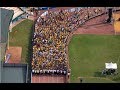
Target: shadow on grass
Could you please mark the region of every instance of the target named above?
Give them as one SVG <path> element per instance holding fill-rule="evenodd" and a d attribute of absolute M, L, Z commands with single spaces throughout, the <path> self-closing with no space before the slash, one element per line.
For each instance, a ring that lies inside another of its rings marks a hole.
<path fill-rule="evenodd" d="M 32 70 L 31 64 L 33 51 L 32 48 L 32 41 L 34 30 L 34 23 L 36 22 L 33 22 L 33 26 L 32 24 L 30 34 L 29 38 L 28 51 L 26 58 L 26 61 L 28 65 L 28 77 L 27 82 L 30 83 L 31 83 L 31 70 L 32 72 L 31 68 Z"/>
<path fill-rule="evenodd" d="M 107 77 L 104 75 L 102 75 L 102 72 L 95 72 L 94 75 L 94 77 Z"/>
<path fill-rule="evenodd" d="M 112 79 L 114 80 L 112 81 L 115 81 L 119 83 L 120 83 L 120 77 L 116 77 Z"/>

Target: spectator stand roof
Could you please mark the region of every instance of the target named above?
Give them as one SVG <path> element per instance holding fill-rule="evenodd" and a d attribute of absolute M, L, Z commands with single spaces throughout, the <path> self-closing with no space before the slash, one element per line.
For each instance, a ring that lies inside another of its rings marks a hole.
<path fill-rule="evenodd" d="M 2 71 L 2 75 L 1 80 L 2 78 L 1 83 L 27 83 L 28 68 L 27 64 L 16 64 L 8 63 L 4 63 L 3 66 Z"/>
<path fill-rule="evenodd" d="M 0 8 L 1 22 L 0 23 L 1 27 L 1 31 L 0 34 L 1 32 L 0 43 L 6 43 L 8 38 L 8 36 L 9 26 L 12 19 L 14 13 L 13 10 L 9 10 Z"/>
<path fill-rule="evenodd" d="M 0 22 L 1 20 L 0 25 L 1 25 L 0 28 L 1 26 L 0 31 L 0 52 L 1 50 L 0 59 L 3 60 L 4 60 L 5 53 L 8 40 L 8 35 L 9 27 L 12 17 L 14 13 L 13 10 L 9 10 L 1 8 L 0 9 Z"/>
<path fill-rule="evenodd" d="M 23 14 L 25 12 L 21 10 L 23 9 L 21 9 L 17 7 L 0 7 L 2 8 L 10 10 L 13 10 L 14 11 L 14 15 L 13 16 L 12 21 L 18 17 L 19 16 Z"/>

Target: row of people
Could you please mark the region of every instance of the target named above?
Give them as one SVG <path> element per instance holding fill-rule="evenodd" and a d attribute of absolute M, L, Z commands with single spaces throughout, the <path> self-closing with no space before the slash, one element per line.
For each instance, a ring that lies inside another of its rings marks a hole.
<path fill-rule="evenodd" d="M 59 75 L 59 73 L 63 74 L 67 74 L 67 72 L 66 71 L 58 70 L 32 70 L 33 73 L 40 74 L 38 73 L 42 74 L 46 74 L 44 73 L 49 74 L 53 74 L 58 73 Z"/>

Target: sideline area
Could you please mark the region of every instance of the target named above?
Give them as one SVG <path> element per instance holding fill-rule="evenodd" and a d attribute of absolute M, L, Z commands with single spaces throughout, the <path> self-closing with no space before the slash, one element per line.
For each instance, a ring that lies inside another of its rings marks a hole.
<path fill-rule="evenodd" d="M 99 77 L 78 77 L 78 79 L 79 83 L 82 78 L 82 82 L 80 83 L 96 83 L 94 82 L 99 83 L 118 83 L 107 78 Z"/>

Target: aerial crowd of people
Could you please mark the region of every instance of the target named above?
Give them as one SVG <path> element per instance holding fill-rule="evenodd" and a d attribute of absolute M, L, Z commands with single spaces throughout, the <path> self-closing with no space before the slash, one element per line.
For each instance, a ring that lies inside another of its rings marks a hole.
<path fill-rule="evenodd" d="M 45 16 L 43 17 L 39 16 L 35 25 L 35 30 L 33 40 L 33 50 L 32 67 L 32 72 L 35 73 L 57 73 L 55 72 L 60 73 L 67 74 L 68 66 L 68 60 L 67 56 L 68 54 L 66 48 L 68 45 L 67 46 L 67 41 L 71 32 L 75 31 L 81 25 L 86 21 L 91 18 L 95 16 L 99 15 L 105 12 L 105 8 L 101 7 L 92 7 L 88 8 L 77 8 L 64 10 L 54 11 L 49 11 L 49 13 Z"/>

